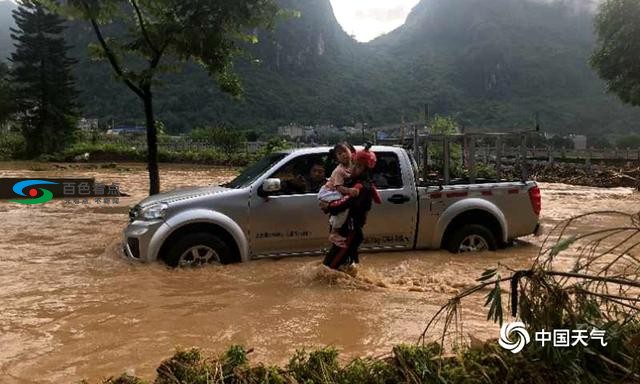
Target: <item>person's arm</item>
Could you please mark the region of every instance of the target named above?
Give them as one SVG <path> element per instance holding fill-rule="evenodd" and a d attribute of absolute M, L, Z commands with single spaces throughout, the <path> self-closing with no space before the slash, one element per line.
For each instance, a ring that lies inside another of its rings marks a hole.
<path fill-rule="evenodd" d="M 344 195 L 341 199 L 333 201 L 328 204 L 327 210 L 331 215 L 335 215 L 351 207 L 353 203 L 357 200 L 357 196 L 359 196 L 359 191 L 363 188 L 363 185 L 357 182 L 352 189 L 355 189 L 358 193 L 356 197 L 352 197 L 349 195 Z"/>
<path fill-rule="evenodd" d="M 351 206 L 353 199 L 350 195 L 344 195 L 341 199 L 333 201 L 328 203 L 324 211 L 332 215 L 336 215 L 346 210 Z"/>
<path fill-rule="evenodd" d="M 344 186 L 345 180 L 348 176 L 345 170 L 342 166 L 338 166 L 332 175 L 333 182 L 334 184 L 334 188 L 343 195 L 348 195 L 353 197 L 357 196 L 358 192 L 355 188 L 349 188 Z"/>
<path fill-rule="evenodd" d="M 342 185 L 338 185 L 340 186 L 336 186 L 336 190 L 342 194 L 343 195 L 348 195 L 354 197 L 358 196 L 359 190 L 355 188 L 349 188 Z"/>
<path fill-rule="evenodd" d="M 375 185 L 372 184 L 371 186 L 372 200 L 377 204 L 382 204 L 382 200 L 380 195 Z"/>

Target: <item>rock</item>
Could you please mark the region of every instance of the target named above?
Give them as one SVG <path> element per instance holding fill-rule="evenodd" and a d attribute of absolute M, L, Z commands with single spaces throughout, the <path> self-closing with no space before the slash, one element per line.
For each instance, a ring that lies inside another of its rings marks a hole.
<path fill-rule="evenodd" d="M 87 152 L 81 155 L 78 155 L 73 158 L 75 160 L 73 161 L 79 162 L 81 161 L 88 162 L 90 158 L 90 154 Z"/>

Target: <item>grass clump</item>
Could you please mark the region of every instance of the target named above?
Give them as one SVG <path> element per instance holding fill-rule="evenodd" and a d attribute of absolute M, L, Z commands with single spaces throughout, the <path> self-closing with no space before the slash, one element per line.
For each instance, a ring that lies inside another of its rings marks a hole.
<path fill-rule="evenodd" d="M 561 369 L 549 363 L 540 350 L 528 349 L 519 354 L 513 354 L 503 349 L 493 340 L 479 347 L 465 348 L 453 354 L 444 354 L 440 344 L 415 345 L 403 344 L 394 347 L 390 355 L 377 358 L 357 358 L 341 365 L 338 351 L 331 347 L 310 351 L 297 351 L 284 368 L 260 364 L 254 365 L 250 364 L 247 351 L 242 346 L 233 346 L 217 358 L 205 358 L 198 349 L 179 350 L 170 358 L 160 364 L 153 384 L 377 384 L 419 384 L 478 384 L 511 383 L 515 384 L 580 383 L 609 383 L 620 382 L 620 377 L 612 372 L 608 375 L 590 373 L 587 361 L 579 359 L 574 362 L 585 370 L 580 370 L 567 366 Z M 147 383 L 138 378 L 125 374 L 119 377 L 106 380 L 102 384 L 140 384 Z"/>

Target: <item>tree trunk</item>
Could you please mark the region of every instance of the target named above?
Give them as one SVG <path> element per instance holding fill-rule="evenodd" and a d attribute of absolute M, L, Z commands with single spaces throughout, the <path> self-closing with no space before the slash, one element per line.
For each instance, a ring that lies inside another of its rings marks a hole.
<path fill-rule="evenodd" d="M 152 94 L 149 88 L 143 90 L 144 95 L 143 99 L 146 122 L 147 146 L 148 157 L 147 157 L 149 177 L 149 194 L 152 195 L 159 193 L 160 189 L 160 181 L 158 163 L 157 138 L 157 131 L 153 111 Z"/>

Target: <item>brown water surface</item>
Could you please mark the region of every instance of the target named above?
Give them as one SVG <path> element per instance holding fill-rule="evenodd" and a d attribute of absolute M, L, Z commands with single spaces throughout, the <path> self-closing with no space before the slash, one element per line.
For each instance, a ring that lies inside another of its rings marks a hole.
<path fill-rule="evenodd" d="M 99 182 L 119 183 L 121 190 L 132 196 L 121 198 L 119 204 L 66 205 L 58 200 L 37 206 L 24 206 L 0 201 L 0 381 L 14 383 L 47 382 L 74 382 L 84 378 L 94 381 L 126 371 L 151 380 L 157 363 L 172 354 L 176 346 L 198 346 L 208 353 L 217 353 L 234 343 L 253 348 L 252 360 L 283 364 L 297 348 L 331 345 L 338 347 L 345 358 L 386 353 L 395 343 L 416 341 L 428 320 L 450 296 L 471 285 L 484 269 L 502 263 L 515 268 L 528 267 L 541 239 L 527 238 L 516 247 L 481 255 L 454 255 L 438 251 L 370 254 L 362 256 L 360 273 L 356 279 L 326 272 L 317 257 L 257 261 L 239 265 L 188 270 L 169 270 L 160 264 L 142 265 L 125 261 L 120 252 L 121 230 L 126 226 L 128 208 L 147 194 L 147 174 L 141 165 L 121 165 L 116 168 L 76 167 L 56 168 L 26 163 L 0 163 L 0 177 L 95 177 Z M 593 210 L 639 211 L 640 197 L 629 188 L 604 189 L 542 183 L 543 199 L 542 222 L 547 228 L 572 215 Z M 162 189 L 217 184 L 232 178 L 237 171 L 225 168 L 161 165 Z M 483 294 L 464 306 L 465 331 L 482 338 L 497 337 L 497 327 L 484 321 Z M 595 227 L 611 224 L 595 220 L 584 225 Z"/>

